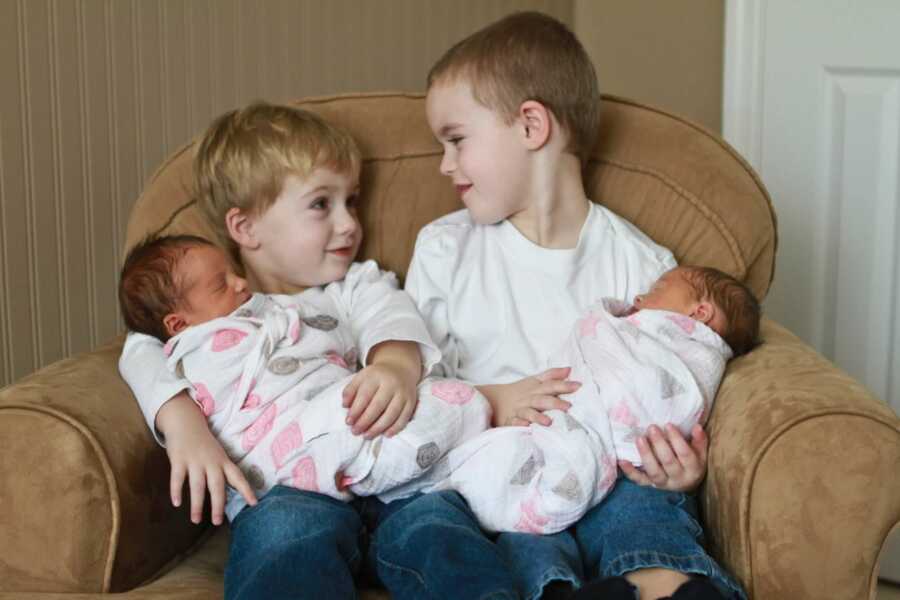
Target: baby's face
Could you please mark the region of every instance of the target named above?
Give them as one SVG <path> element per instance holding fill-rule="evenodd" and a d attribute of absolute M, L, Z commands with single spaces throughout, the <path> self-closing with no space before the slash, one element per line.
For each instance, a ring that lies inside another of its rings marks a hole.
<path fill-rule="evenodd" d="M 245 280 L 236 275 L 225 253 L 219 247 L 202 245 L 189 248 L 186 253 L 178 262 L 175 279 L 182 288 L 185 300 L 179 308 L 179 312 L 187 325 L 196 325 L 220 317 L 227 316 L 250 299 L 251 295 Z"/>
<path fill-rule="evenodd" d="M 691 316 L 700 300 L 697 296 L 695 291 L 687 280 L 683 270 L 677 268 L 669 271 L 661 276 L 653 285 L 647 293 L 636 296 L 634 300 L 634 306 L 639 309 L 665 310 Z"/>

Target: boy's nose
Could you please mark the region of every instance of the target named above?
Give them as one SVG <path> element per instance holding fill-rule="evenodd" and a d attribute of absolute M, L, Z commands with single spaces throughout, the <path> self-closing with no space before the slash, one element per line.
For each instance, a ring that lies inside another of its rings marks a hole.
<path fill-rule="evenodd" d="M 345 209 L 338 217 L 336 228 L 337 232 L 341 234 L 349 234 L 355 232 L 358 226 L 358 222 L 350 212 Z"/>
<path fill-rule="evenodd" d="M 450 176 L 455 169 L 455 162 L 451 156 L 449 152 L 445 151 L 443 154 L 439 169 L 441 173 L 446 176 Z"/>

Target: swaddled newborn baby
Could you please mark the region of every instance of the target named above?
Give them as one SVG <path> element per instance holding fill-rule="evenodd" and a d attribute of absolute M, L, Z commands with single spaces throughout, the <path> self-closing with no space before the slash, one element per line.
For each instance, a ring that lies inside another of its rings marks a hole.
<path fill-rule="evenodd" d="M 547 411 L 553 424 L 498 428 L 480 435 L 451 451 L 424 478 L 432 482 L 426 487 L 417 480 L 414 491 L 450 488 L 458 490 L 467 500 L 483 526 L 488 530 L 552 533 L 565 529 L 606 496 L 617 481 L 617 459 L 641 464 L 635 441 L 651 424 L 673 423 L 687 436 L 694 424 L 705 422 L 729 358 L 748 352 L 756 344 L 761 309 L 750 291 L 735 279 L 712 268 L 680 267 L 663 274 L 647 293 L 635 297 L 633 305 L 609 297 L 594 304 L 575 324 L 564 346 L 552 356 L 549 366 L 572 366 L 570 378 L 584 384 L 565 399 L 572 403 L 569 412 Z M 402 487 L 386 495 L 390 499 L 410 494 L 413 488 Z"/>

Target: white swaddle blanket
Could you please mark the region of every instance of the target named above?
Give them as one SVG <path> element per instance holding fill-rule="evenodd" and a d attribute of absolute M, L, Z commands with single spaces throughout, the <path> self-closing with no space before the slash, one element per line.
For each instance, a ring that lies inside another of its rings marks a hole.
<path fill-rule="evenodd" d="M 348 410 L 342 406 L 342 391 L 357 370 L 357 350 L 351 328 L 318 306 L 302 302 L 298 296 L 268 296 L 257 294 L 231 315 L 191 327 L 169 341 L 165 347 L 169 367 L 185 377 L 194 386 L 190 393 L 206 415 L 212 432 L 260 496 L 278 483 L 316 492 L 349 501 L 355 495 L 373 495 L 423 475 L 445 452 L 489 427 L 490 409 L 484 397 L 470 386 L 456 380 L 430 379 L 419 384 L 419 401 L 413 420 L 399 435 L 368 440 L 353 434 L 345 421 Z"/>
<path fill-rule="evenodd" d="M 686 436 L 694 424 L 705 422 L 731 351 L 722 338 L 705 325 L 679 313 L 655 310 L 634 311 L 627 303 L 607 298 L 591 307 L 575 325 L 563 347 L 553 355 L 548 366 L 572 366 L 570 378 L 583 384 L 577 392 L 563 397 L 573 404 L 569 412 L 547 411 L 553 422 L 551 426 L 505 427 L 490 430 L 459 446 L 438 462 L 422 479 L 381 496 L 388 501 L 414 492 L 453 488 L 463 495 L 486 530 L 554 533 L 572 525 L 611 490 L 617 476 L 617 458 L 641 464 L 635 441 L 652 424 L 674 423 Z"/>

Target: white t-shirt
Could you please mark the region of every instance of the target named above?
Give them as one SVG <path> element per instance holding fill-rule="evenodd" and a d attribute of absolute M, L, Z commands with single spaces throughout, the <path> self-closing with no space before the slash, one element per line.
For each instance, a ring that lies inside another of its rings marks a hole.
<path fill-rule="evenodd" d="M 587 307 L 604 296 L 632 302 L 634 295 L 646 291 L 659 276 L 677 265 L 671 252 L 653 242 L 632 224 L 593 202 L 574 249 L 551 249 L 540 247 L 526 238 L 507 220 L 495 225 L 476 225 L 464 209 L 430 223 L 419 233 L 405 288 L 416 302 L 443 357 L 434 372 L 439 375 L 463 379 L 477 385 L 512 382 L 550 367 L 547 362 L 551 354 L 560 347 L 574 322 Z"/>
<path fill-rule="evenodd" d="M 345 278 L 322 287 L 311 288 L 297 295 L 306 303 L 315 306 L 349 324 L 361 363 L 364 367 L 369 351 L 380 342 L 391 340 L 418 342 L 423 361 L 424 374 L 428 374 L 440 358 L 439 351 L 429 336 L 421 317 L 407 294 L 398 289 L 396 276 L 390 272 L 380 271 L 375 261 L 352 264 Z M 164 443 L 155 427 L 156 416 L 161 406 L 179 392 L 191 387 L 190 381 L 179 377 L 167 366 L 162 342 L 153 337 L 138 333 L 129 333 L 119 363 L 119 370 L 135 395 L 147 422 L 158 442 Z"/>

